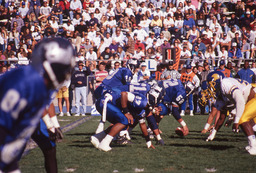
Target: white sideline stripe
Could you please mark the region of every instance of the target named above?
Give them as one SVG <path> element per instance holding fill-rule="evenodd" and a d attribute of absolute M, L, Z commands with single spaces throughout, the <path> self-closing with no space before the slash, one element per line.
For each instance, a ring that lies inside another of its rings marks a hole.
<path fill-rule="evenodd" d="M 61 127 L 62 132 L 65 133 L 82 124 L 86 122 L 96 116 L 88 116 L 90 117 L 85 117 L 77 120 L 63 127 Z M 37 145 L 31 138 L 27 144 L 25 151 L 23 153 L 22 157 L 27 155 L 29 152 L 31 150 L 37 147 Z"/>

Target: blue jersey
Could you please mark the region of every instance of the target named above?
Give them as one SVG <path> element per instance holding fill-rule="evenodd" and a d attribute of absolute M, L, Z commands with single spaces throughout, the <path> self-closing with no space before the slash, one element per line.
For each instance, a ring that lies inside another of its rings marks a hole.
<path fill-rule="evenodd" d="M 123 91 L 127 91 L 127 86 L 130 82 L 132 78 L 132 72 L 127 68 L 120 68 L 116 70 L 112 74 L 107 76 L 102 82 L 100 86 L 98 87 L 97 88 L 94 93 L 95 98 L 97 99 L 101 98 L 104 93 L 108 90 L 110 90 L 121 93 Z"/>
<path fill-rule="evenodd" d="M 29 66 L 25 66 L 11 71 L 7 73 L 0 77 L 0 132 L 0 150 L 3 159 L 0 162 L 0 169 L 4 169 L 5 165 L 7 165 L 15 159 L 21 154 L 23 148 L 33 132 L 36 128 L 45 107 L 50 101 L 51 91 L 47 89 L 43 79 L 33 67 Z"/>
<path fill-rule="evenodd" d="M 166 94 L 165 95 L 163 99 L 163 102 L 171 103 L 182 104 L 184 101 L 186 97 L 186 93 L 185 89 L 183 85 L 179 79 L 167 79 L 169 80 L 160 81 L 165 89 Z"/>

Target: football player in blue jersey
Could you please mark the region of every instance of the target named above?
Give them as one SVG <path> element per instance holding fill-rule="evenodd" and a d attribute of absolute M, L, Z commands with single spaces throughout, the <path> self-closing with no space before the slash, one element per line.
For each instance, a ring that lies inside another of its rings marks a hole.
<path fill-rule="evenodd" d="M 139 121 L 140 126 L 143 133 L 145 137 L 148 148 L 154 148 L 149 138 L 144 118 L 145 116 L 145 112 L 144 108 L 146 107 L 147 103 L 147 99 L 143 92 L 147 92 L 145 87 L 145 91 L 140 90 L 140 93 L 134 91 L 133 93 L 131 92 L 124 91 L 120 93 L 115 91 L 108 91 L 102 98 L 97 100 L 96 107 L 99 112 L 103 115 L 102 119 L 106 119 L 113 124 L 105 130 L 96 134 L 91 137 L 91 143 L 97 148 L 104 151 L 110 151 L 111 149 L 110 144 L 113 139 L 121 130 L 125 128 L 129 125 L 133 125 L 135 120 Z M 130 88 L 125 90 L 131 90 L 138 89 L 131 85 L 125 86 Z M 111 102 L 106 101 L 110 100 Z M 105 118 L 104 116 L 105 113 Z"/>
<path fill-rule="evenodd" d="M 32 64 L 9 71 L 0 77 L 0 154 L 0 170 L 3 172 L 20 172 L 17 163 L 27 142 L 37 126 L 47 104 L 49 104 L 51 100 L 51 95 L 54 90 L 57 89 L 64 80 L 70 78 L 71 69 L 73 68 L 75 63 L 74 57 L 74 51 L 72 45 L 66 40 L 59 38 L 53 38 L 49 39 L 45 39 L 36 45 L 31 56 Z"/>
<path fill-rule="evenodd" d="M 127 67 L 128 68 L 120 68 L 116 70 L 115 71 L 115 72 L 109 75 L 103 80 L 101 85 L 98 87 L 97 88 L 94 93 L 94 97 L 97 99 L 101 99 L 104 93 L 106 93 L 106 91 L 114 91 L 120 94 L 121 94 L 122 91 L 126 91 L 127 89 L 127 85 L 129 85 L 132 79 L 133 75 L 133 74 L 139 63 L 138 61 L 136 65 L 134 60 L 132 63 L 129 61 L 128 60 Z M 104 128 L 105 119 L 102 119 L 97 128 L 96 133 L 101 132 Z"/>
<path fill-rule="evenodd" d="M 189 130 L 184 120 L 181 118 L 179 109 L 181 104 L 183 103 L 186 98 L 186 96 L 192 92 L 193 88 L 191 85 L 187 85 L 187 86 L 186 90 L 183 85 L 179 79 L 167 79 L 169 80 L 164 80 L 159 82 L 159 86 L 162 86 L 165 90 L 165 94 L 161 102 L 162 103 L 157 104 L 157 107 L 154 109 L 160 110 L 159 116 L 156 116 L 156 119 L 158 124 L 165 114 L 166 115 L 167 115 L 172 111 L 172 114 L 177 121 L 182 125 L 182 128 L 180 128 L 182 132 L 182 134 L 180 135 L 184 136 L 188 135 L 189 131 Z M 172 110 L 171 111 L 169 107 L 170 106 L 172 106 Z"/>

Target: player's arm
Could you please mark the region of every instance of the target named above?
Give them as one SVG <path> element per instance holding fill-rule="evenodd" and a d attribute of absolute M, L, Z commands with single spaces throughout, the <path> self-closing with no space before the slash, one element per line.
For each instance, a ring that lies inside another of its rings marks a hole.
<path fill-rule="evenodd" d="M 240 118 L 241 118 L 245 108 L 245 104 L 246 104 L 243 96 L 242 91 L 241 92 L 238 88 L 233 90 L 232 98 L 235 100 L 236 104 L 236 114 L 233 125 L 233 128 L 232 128 L 234 132 L 238 132 L 239 130 L 239 124 Z"/>
<path fill-rule="evenodd" d="M 127 106 L 128 102 L 129 100 L 129 102 L 133 102 L 134 98 L 135 100 L 135 95 L 129 92 L 121 92 L 121 101 L 122 111 L 124 115 L 125 115 L 128 120 L 129 123 L 132 124 L 133 124 L 134 120 L 132 115 L 131 115 Z"/>
<path fill-rule="evenodd" d="M 201 132 L 201 133 L 205 133 L 208 132 L 212 123 L 214 118 L 216 115 L 218 111 L 216 107 L 212 106 L 212 109 L 210 114 L 209 115 L 208 120 L 207 118 L 207 122 L 204 127 L 204 128 Z"/>
<path fill-rule="evenodd" d="M 145 124 L 145 119 L 143 118 L 139 120 L 139 124 L 144 137 L 145 137 L 147 148 L 151 148 L 155 149 L 155 148 L 152 143 L 149 136 L 147 129 L 146 122 Z"/>

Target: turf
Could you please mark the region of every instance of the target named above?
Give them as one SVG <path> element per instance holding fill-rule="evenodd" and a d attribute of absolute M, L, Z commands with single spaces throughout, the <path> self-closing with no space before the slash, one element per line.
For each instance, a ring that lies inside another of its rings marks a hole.
<path fill-rule="evenodd" d="M 99 121 L 99 117 L 94 117 L 81 125 L 65 133 L 65 138 L 62 142 L 57 144 L 57 155 L 59 172 L 94 173 L 108 173 L 117 172 L 121 173 L 144 172 L 154 173 L 163 172 L 228 172 L 232 173 L 236 172 L 240 173 L 245 172 L 255 172 L 254 162 L 256 164 L 256 156 L 251 156 L 246 152 L 244 148 L 247 144 L 247 139 L 242 133 L 238 134 L 233 134 L 230 128 L 223 127 L 217 135 L 214 141 L 206 142 L 205 140 L 209 134 L 200 134 L 208 116 L 198 115 L 193 117 L 185 116 L 184 118 L 190 130 L 189 135 L 183 138 L 178 137 L 175 133 L 175 129 L 179 125 L 172 116 L 166 116 L 160 124 L 160 128 L 163 132 L 162 137 L 165 142 L 165 146 L 161 146 L 155 145 L 156 149 L 147 149 L 145 142 L 138 127 L 133 130 L 132 139 L 133 144 L 123 145 L 112 144 L 113 151 L 107 152 L 103 152 L 96 149 L 91 145 L 89 139 L 96 129 Z M 29 152 L 29 154 L 22 158 L 20 162 L 21 171 L 27 173 L 39 173 L 44 172 L 43 161 L 43 156 L 40 150 L 37 148 Z M 60 120 L 69 120 L 74 121 L 78 119 L 77 117 L 61 117 Z M 67 125 L 66 121 L 60 121 L 61 125 Z"/>

